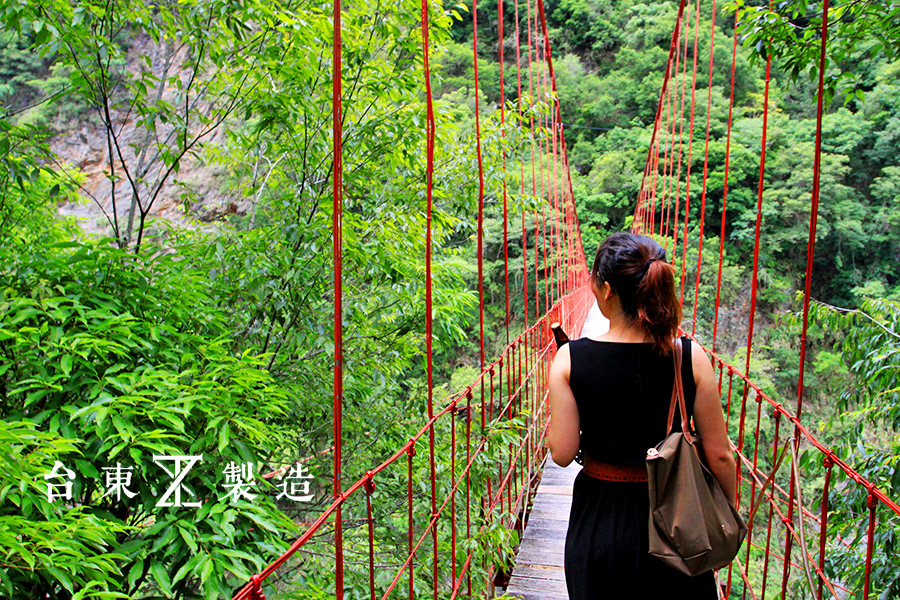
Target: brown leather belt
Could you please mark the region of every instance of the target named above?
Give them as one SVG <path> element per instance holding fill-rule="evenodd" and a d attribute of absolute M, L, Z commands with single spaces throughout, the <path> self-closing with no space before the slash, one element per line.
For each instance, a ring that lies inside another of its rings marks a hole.
<path fill-rule="evenodd" d="M 593 478 L 606 481 L 623 482 L 647 482 L 648 478 L 645 465 L 638 466 L 616 465 L 600 462 L 585 455 L 584 459 L 583 470 L 585 474 Z"/>

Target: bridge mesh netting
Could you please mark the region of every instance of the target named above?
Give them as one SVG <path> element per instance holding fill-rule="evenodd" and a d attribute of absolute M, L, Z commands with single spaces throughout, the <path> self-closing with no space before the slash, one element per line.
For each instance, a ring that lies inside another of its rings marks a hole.
<path fill-rule="evenodd" d="M 472 4 L 477 165 L 479 169 L 478 220 L 478 265 L 480 374 L 461 392 L 435 405 L 432 366 L 433 305 L 431 219 L 435 145 L 435 123 L 429 59 L 429 1 L 421 0 L 421 46 L 426 106 L 426 321 L 427 415 L 418 431 L 388 458 L 345 487 L 342 475 L 343 330 L 342 325 L 342 221 L 341 0 L 334 0 L 333 95 L 335 327 L 333 501 L 279 559 L 250 580 L 234 598 L 262 598 L 264 589 L 278 590 L 278 567 L 296 567 L 313 539 L 333 536 L 334 591 L 318 591 L 319 596 L 345 597 L 345 576 L 367 581 L 369 598 L 431 596 L 435 599 L 491 595 L 495 574 L 489 564 L 498 529 L 520 528 L 543 461 L 548 417 L 546 376 L 554 350 L 550 321 L 560 321 L 565 331 L 578 333 L 593 301 L 574 204 L 543 0 L 513 0 L 517 101 L 507 106 L 501 87 L 501 121 L 513 110 L 516 124 L 526 129 L 532 160 L 510 157 L 508 168 L 518 170 L 519 193 L 542 199 L 539 210 L 521 210 L 520 224 L 509 222 L 507 182 L 502 183 L 506 320 L 510 324 L 508 227 L 522 227 L 523 328 L 491 363 L 485 358 L 483 232 L 485 186 L 478 101 L 478 9 Z M 890 545 L 889 535 L 876 542 L 878 520 L 896 520 L 900 507 L 821 443 L 802 423 L 809 295 L 816 236 L 823 105 L 823 67 L 819 71 L 816 135 L 803 310 L 798 342 L 800 358 L 796 397 L 778 402 L 752 381 L 750 373 L 758 287 L 771 59 L 766 64 L 751 294 L 743 368 L 728 363 L 717 352 L 727 209 L 735 65 L 738 43 L 736 18 L 731 60 L 731 85 L 724 171 L 713 176 L 724 179 L 717 267 L 703 264 L 703 236 L 709 169 L 711 85 L 706 89 L 705 131 L 695 122 L 700 35 L 709 36 L 708 69 L 712 78 L 716 9 L 713 0 L 711 28 L 701 33 L 701 5 L 680 0 L 632 229 L 658 237 L 680 272 L 680 295 L 690 317 L 688 333 L 706 348 L 717 370 L 729 427 L 736 441 L 739 507 L 749 519 L 750 533 L 736 561 L 719 575 L 724 597 L 868 598 L 873 591 L 873 552 Z M 702 276 L 716 279 L 713 323 L 707 339 L 698 333 L 697 318 Z M 829 526 L 830 500 L 835 494 L 856 495 L 864 500 L 854 512 L 841 514 L 840 527 Z M 702 173 L 693 172 L 696 132 L 704 139 Z M 801 472 L 799 454 L 820 467 L 814 478 Z M 498 38 L 504 40 L 504 1 L 497 0 Z M 822 62 L 827 41 L 828 0 L 822 14 Z M 690 207 L 691 187 L 700 186 L 700 207 Z M 504 44 L 499 44 L 500 78 L 503 82 Z M 405 495 L 380 491 L 379 481 L 391 490 L 405 489 Z M 533 110 L 540 101 L 547 109 Z"/>

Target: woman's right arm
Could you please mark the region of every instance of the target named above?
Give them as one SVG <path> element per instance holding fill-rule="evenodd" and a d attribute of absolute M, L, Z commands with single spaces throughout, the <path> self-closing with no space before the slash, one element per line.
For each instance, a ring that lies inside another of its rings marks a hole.
<path fill-rule="evenodd" d="M 580 420 L 576 402 L 570 386 L 570 377 L 571 367 L 570 348 L 568 344 L 560 348 L 550 367 L 549 382 L 550 421 L 548 435 L 548 441 L 553 461 L 563 467 L 568 466 L 576 456 L 580 443 Z"/>
<path fill-rule="evenodd" d="M 698 434 L 702 439 L 702 446 L 707 463 L 720 484 L 728 500 L 734 505 L 736 489 L 736 467 L 734 457 L 728 437 L 719 394 L 718 385 L 713 368 L 703 349 L 696 342 L 692 342 L 692 364 L 696 388 L 696 394 L 693 413 L 694 424 Z"/>

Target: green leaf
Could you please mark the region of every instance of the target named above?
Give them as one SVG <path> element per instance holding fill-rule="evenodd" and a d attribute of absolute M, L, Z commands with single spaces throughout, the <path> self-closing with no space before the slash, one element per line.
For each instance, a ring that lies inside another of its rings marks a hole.
<path fill-rule="evenodd" d="M 6 591 L 8 597 L 13 597 L 13 591 L 12 582 L 6 572 L 6 569 L 0 569 L 0 582 L 3 586 Z"/>
<path fill-rule="evenodd" d="M 201 556 L 195 554 L 189 558 L 187 562 L 177 571 L 172 581 L 173 585 L 174 585 L 193 572 L 196 565 Z"/>
<path fill-rule="evenodd" d="M 228 446 L 229 442 L 229 425 L 226 421 L 223 426 L 219 429 L 219 433 L 218 450 L 220 453 L 225 450 Z"/>
<path fill-rule="evenodd" d="M 67 354 L 62 356 L 60 363 L 61 370 L 66 377 L 70 376 L 72 368 L 73 360 L 72 355 Z"/>
<path fill-rule="evenodd" d="M 127 577 L 129 589 L 134 588 L 137 581 L 141 576 L 143 572 L 143 568 L 144 564 L 143 561 L 135 561 L 130 570 Z"/>
<path fill-rule="evenodd" d="M 173 593 L 170 580 L 166 569 L 161 562 L 155 560 L 151 563 L 150 572 L 163 593 L 168 597 L 172 597 Z"/>
<path fill-rule="evenodd" d="M 52 567 L 47 567 L 47 571 L 58 581 L 62 584 L 65 589 L 71 593 L 73 593 L 73 584 L 71 579 L 65 572 L 60 569 L 50 566 Z"/>

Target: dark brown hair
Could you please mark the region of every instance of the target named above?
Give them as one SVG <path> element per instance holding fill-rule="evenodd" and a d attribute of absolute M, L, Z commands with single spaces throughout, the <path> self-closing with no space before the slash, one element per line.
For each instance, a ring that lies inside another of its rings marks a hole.
<path fill-rule="evenodd" d="M 608 282 L 620 301 L 625 317 L 630 324 L 636 324 L 651 337 L 657 348 L 664 353 L 670 352 L 682 318 L 682 310 L 675 292 L 674 267 L 666 261 L 666 251 L 654 240 L 647 236 L 628 233 L 615 233 L 602 242 L 597 251 L 591 273 L 593 281 L 598 285 Z"/>

